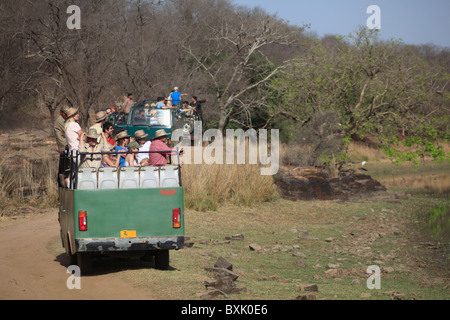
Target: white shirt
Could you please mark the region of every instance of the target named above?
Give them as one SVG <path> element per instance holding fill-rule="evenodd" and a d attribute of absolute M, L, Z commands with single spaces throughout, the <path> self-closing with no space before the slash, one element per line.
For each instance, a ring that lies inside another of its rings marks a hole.
<path fill-rule="evenodd" d="M 76 122 L 70 122 L 65 131 L 65 136 L 68 144 L 69 150 L 70 151 L 78 150 L 79 142 L 79 137 L 78 133 L 81 129 L 80 125 Z"/>
<path fill-rule="evenodd" d="M 147 141 L 139 150 L 139 152 L 149 152 L 151 144 L 151 141 Z M 140 153 L 138 154 L 137 155 L 137 163 L 141 163 L 142 160 L 146 158 L 149 158 L 149 154 L 147 153 Z"/>

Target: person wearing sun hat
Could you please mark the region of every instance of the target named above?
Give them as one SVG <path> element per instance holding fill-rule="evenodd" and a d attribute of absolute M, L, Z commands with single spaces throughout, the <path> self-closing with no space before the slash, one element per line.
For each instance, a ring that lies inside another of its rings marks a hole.
<path fill-rule="evenodd" d="M 139 166 L 139 162 L 137 162 L 136 157 L 138 155 L 130 152 L 139 152 L 141 147 L 141 145 L 135 141 L 131 141 L 127 146 L 128 150 L 128 152 L 125 159 L 125 167 L 134 166 Z"/>
<path fill-rule="evenodd" d="M 148 162 L 150 166 L 162 166 L 167 165 L 167 157 L 172 154 L 176 155 L 176 150 L 173 149 L 167 146 L 168 135 L 163 128 L 160 130 L 156 131 L 155 136 L 152 142 L 150 147 L 149 160 Z M 158 153 L 152 153 L 156 151 Z"/>
<path fill-rule="evenodd" d="M 120 157 L 119 163 L 119 167 L 123 167 L 125 166 L 125 162 L 126 154 L 128 150 L 127 145 L 129 144 L 130 140 L 130 135 L 126 132 L 128 131 L 123 131 L 116 135 L 116 141 L 117 145 L 115 149 L 115 153 L 116 151 L 119 155 L 117 156 Z"/>
<path fill-rule="evenodd" d="M 65 122 L 67 118 L 67 114 L 70 108 L 66 105 L 60 108 L 60 114 L 57 118 L 54 124 L 54 131 L 56 139 L 58 152 L 59 152 L 62 156 L 64 152 L 67 145 L 67 141 L 64 134 L 65 134 Z"/>
<path fill-rule="evenodd" d="M 110 152 L 110 149 L 106 139 L 103 136 L 103 144 L 99 144 L 97 139 L 103 135 L 97 133 L 96 129 L 90 129 L 87 135 L 83 133 L 80 140 L 79 151 L 81 153 L 106 153 Z M 81 157 L 80 168 L 98 168 L 102 166 L 102 159 L 108 155 L 94 154 L 89 155 L 84 155 Z M 87 143 L 84 142 L 86 137 Z"/>
<path fill-rule="evenodd" d="M 99 137 L 99 143 L 102 143 L 102 138 L 101 134 L 103 131 L 103 126 L 106 121 L 107 116 L 108 116 L 106 112 L 105 111 L 101 111 L 97 113 L 96 114 L 96 123 L 88 129 L 95 129 L 100 136 Z"/>
<path fill-rule="evenodd" d="M 77 108 L 69 108 L 67 111 L 67 117 L 65 125 L 65 135 L 67 142 L 69 152 L 70 151 L 74 151 L 78 150 L 79 145 L 81 137 L 83 133 L 82 129 L 78 123 L 80 117 L 79 112 Z"/>
<path fill-rule="evenodd" d="M 150 151 L 151 142 L 147 139 L 149 135 L 144 132 L 144 130 L 139 130 L 135 132 L 135 140 L 141 147 L 139 151 L 142 152 L 146 152 Z M 148 154 L 142 153 L 136 154 L 137 162 L 140 163 L 146 158 L 148 158 Z"/>

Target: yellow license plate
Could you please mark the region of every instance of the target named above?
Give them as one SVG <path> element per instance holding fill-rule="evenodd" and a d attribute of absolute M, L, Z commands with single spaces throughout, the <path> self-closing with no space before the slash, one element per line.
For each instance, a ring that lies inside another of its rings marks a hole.
<path fill-rule="evenodd" d="M 136 231 L 124 230 L 125 231 L 121 231 L 120 236 L 121 234 L 121 238 L 133 238 L 137 237 L 137 235 Z"/>

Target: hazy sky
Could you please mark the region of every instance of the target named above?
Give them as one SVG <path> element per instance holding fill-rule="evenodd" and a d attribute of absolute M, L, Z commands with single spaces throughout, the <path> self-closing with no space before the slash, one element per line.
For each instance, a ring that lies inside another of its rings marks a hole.
<path fill-rule="evenodd" d="M 330 0 L 232 0 L 233 4 L 251 7 L 259 6 L 269 13 L 276 13 L 279 18 L 298 25 L 311 24 L 310 30 L 316 33 L 319 37 L 328 34 L 348 35 L 357 29 L 359 25 L 366 25 L 368 18 L 372 15 L 367 13 L 367 8 L 371 5 L 377 5 L 381 11 L 381 29 L 380 35 L 382 39 L 401 39 L 408 44 L 425 44 L 430 43 L 445 47 L 450 47 L 450 0 Z"/>

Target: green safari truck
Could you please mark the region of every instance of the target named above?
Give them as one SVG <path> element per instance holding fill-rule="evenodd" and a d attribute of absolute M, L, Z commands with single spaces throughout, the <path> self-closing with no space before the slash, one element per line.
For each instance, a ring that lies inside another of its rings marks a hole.
<path fill-rule="evenodd" d="M 148 261 L 153 258 L 156 269 L 169 269 L 169 251 L 182 249 L 184 245 L 184 213 L 183 190 L 179 165 L 172 165 L 157 167 L 122 167 L 78 168 L 79 156 L 88 156 L 96 154 L 82 154 L 72 152 L 65 158 L 66 177 L 64 185 L 59 187 L 59 219 L 61 230 L 61 240 L 71 265 L 78 265 L 83 274 L 90 273 L 93 257 L 109 256 L 117 258 L 138 257 Z"/>
<path fill-rule="evenodd" d="M 191 135 L 191 139 L 194 140 L 194 121 L 200 121 L 199 116 L 187 116 L 180 111 L 180 106 L 174 106 L 169 109 L 160 109 L 156 108 L 156 100 L 147 99 L 141 101 L 130 109 L 129 116 L 122 113 L 110 115 L 108 119 L 114 126 L 116 134 L 122 131 L 126 131 L 129 135 L 134 136 L 135 132 L 139 130 L 142 130 L 151 137 L 155 136 L 156 131 L 163 129 L 168 133 L 169 142 L 171 140 L 171 136 L 173 131 L 180 129 Z"/>

